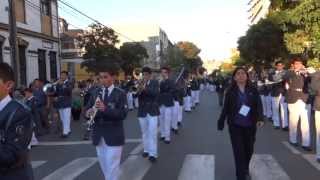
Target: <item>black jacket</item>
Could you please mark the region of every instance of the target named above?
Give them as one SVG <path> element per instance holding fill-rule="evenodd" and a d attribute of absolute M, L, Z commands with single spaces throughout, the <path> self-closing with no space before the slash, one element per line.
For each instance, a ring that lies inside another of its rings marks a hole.
<path fill-rule="evenodd" d="M 56 87 L 56 92 L 55 97 L 56 95 L 55 107 L 58 109 L 71 108 L 72 98 L 72 86 L 70 82 L 68 81 L 67 81 L 62 84 L 57 84 Z"/>
<path fill-rule="evenodd" d="M 32 180 L 33 178 L 32 171 L 29 160 L 28 150 L 28 146 L 31 140 L 32 134 L 33 123 L 32 122 L 32 116 L 28 108 L 13 100 L 0 112 L 0 134 L 1 138 L 0 147 L 0 180 Z"/>
<path fill-rule="evenodd" d="M 309 101 L 308 100 L 308 91 L 307 93 L 308 87 L 308 82 L 309 84 L 308 78 L 303 75 L 298 75 L 293 71 L 289 71 L 286 76 L 285 79 L 289 86 L 289 88 L 286 95 L 286 102 L 287 100 L 288 104 L 292 104 L 296 102 L 300 99 L 305 102 Z"/>
<path fill-rule="evenodd" d="M 158 101 L 159 99 L 159 103 L 160 107 L 162 105 L 166 107 L 170 107 L 174 106 L 174 98 L 173 94 L 175 90 L 175 85 L 173 81 L 174 80 L 168 79 L 164 80 L 160 83 L 160 93 Z"/>
<path fill-rule="evenodd" d="M 150 81 L 146 86 L 146 87 L 143 91 L 138 94 L 139 104 L 138 113 L 138 117 L 146 117 L 148 113 L 151 116 L 157 116 L 160 114 L 159 109 L 159 105 L 157 99 L 159 95 L 159 84 L 157 80 L 150 80 Z"/>
<path fill-rule="evenodd" d="M 124 91 L 120 89 L 115 87 L 109 96 L 105 95 L 104 104 L 107 106 L 105 111 L 98 111 L 95 117 L 95 122 L 93 126 L 92 137 L 93 145 L 98 145 L 102 137 L 104 138 L 105 142 L 108 146 L 120 146 L 124 144 L 125 140 L 123 122 L 127 115 L 128 110 L 127 109 L 127 104 L 126 95 Z M 96 90 L 90 98 L 86 108 L 87 109 L 92 108 L 95 103 L 96 98 L 101 95 L 102 91 L 101 87 L 96 89 Z"/>
<path fill-rule="evenodd" d="M 223 108 L 218 121 L 218 127 L 220 130 L 223 129 L 226 118 L 229 125 L 233 125 L 236 114 L 238 113 L 240 109 L 238 107 L 238 90 L 239 92 L 237 85 L 234 85 L 229 88 L 228 88 L 226 92 L 225 97 Z M 248 105 L 251 109 L 249 113 L 252 119 L 254 125 L 258 121 L 263 121 L 263 110 L 261 101 L 257 88 L 251 85 L 247 85 L 245 89 L 245 93 L 247 94 L 248 98 L 248 102 L 247 107 Z"/>

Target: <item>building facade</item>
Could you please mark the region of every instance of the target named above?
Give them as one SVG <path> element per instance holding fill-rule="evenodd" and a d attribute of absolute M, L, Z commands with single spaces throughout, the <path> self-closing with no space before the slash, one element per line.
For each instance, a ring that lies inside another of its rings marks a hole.
<path fill-rule="evenodd" d="M 249 8 L 248 12 L 249 14 L 250 25 L 251 24 L 255 24 L 259 22 L 259 20 L 265 18 L 269 12 L 269 11 L 271 4 L 271 0 L 250 0 L 248 4 Z"/>
<path fill-rule="evenodd" d="M 143 41 L 139 42 L 140 44 L 146 48 L 149 58 L 148 58 L 143 61 L 143 65 L 151 68 L 157 70 L 159 70 L 161 66 L 165 64 L 168 60 L 168 56 L 169 48 L 172 48 L 172 44 L 169 39 L 167 35 L 163 30 L 159 28 L 158 35 L 156 36 L 152 36 L 148 38 L 148 41 Z"/>
<path fill-rule="evenodd" d="M 80 29 L 69 29 L 67 23 L 64 19 L 60 18 L 59 28 L 60 32 L 60 36 L 61 56 L 61 69 L 65 71 L 68 71 L 71 77 L 75 78 L 77 80 L 85 80 L 89 78 L 90 74 L 85 71 L 85 69 L 81 68 L 81 63 L 84 61 L 83 56 L 85 52 L 85 50 L 84 49 L 79 47 L 79 44 L 77 38 L 80 35 L 84 33 L 84 30 Z"/>
<path fill-rule="evenodd" d="M 57 0 L 15 0 L 15 4 L 17 31 L 18 59 L 20 76 L 19 78 L 21 83 L 20 86 L 26 86 L 37 78 L 44 80 L 53 80 L 57 78 L 60 71 L 59 54 L 59 44 L 58 21 L 58 11 Z M 9 7 L 8 0 L 0 0 L 0 61 L 6 62 L 11 64 L 9 37 L 9 16 L 8 9 Z"/>

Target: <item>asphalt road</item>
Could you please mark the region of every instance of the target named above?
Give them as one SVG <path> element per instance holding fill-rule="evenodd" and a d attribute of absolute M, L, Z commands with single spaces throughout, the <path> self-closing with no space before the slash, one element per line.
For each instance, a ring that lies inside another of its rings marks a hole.
<path fill-rule="evenodd" d="M 139 125 L 136 116 L 136 112 L 130 112 L 125 124 L 126 136 L 127 142 L 124 149 L 121 166 L 122 175 L 120 180 L 215 180 L 235 180 L 235 174 L 233 156 L 227 128 L 222 132 L 218 132 L 216 126 L 217 119 L 221 110 L 217 102 L 217 98 L 215 93 L 205 91 L 201 95 L 201 104 L 191 113 L 184 113 L 183 125 L 179 135 L 173 135 L 172 143 L 168 145 L 159 142 L 159 158 L 156 164 L 152 164 L 141 157 L 141 135 Z M 103 176 L 96 158 L 95 148 L 91 145 L 89 141 L 82 141 L 84 127 L 81 121 L 72 123 L 72 133 L 69 139 L 64 140 L 60 139 L 58 134 L 53 133 L 40 139 L 42 143 L 31 150 L 31 157 L 36 180 L 60 180 L 64 179 L 69 180 L 73 179 L 78 180 L 102 180 Z M 252 179 L 259 180 L 320 180 L 320 165 L 314 162 L 314 152 L 305 152 L 299 148 L 294 148 L 287 144 L 288 133 L 280 130 L 274 130 L 268 121 L 265 126 L 257 132 L 257 137 L 255 155 L 251 165 L 251 169 Z"/>

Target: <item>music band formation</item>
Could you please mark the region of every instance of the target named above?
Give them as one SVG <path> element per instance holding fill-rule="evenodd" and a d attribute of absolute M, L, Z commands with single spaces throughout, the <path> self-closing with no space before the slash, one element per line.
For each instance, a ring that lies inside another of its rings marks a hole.
<path fill-rule="evenodd" d="M 148 67 L 143 67 L 140 75 L 129 76 L 123 81 L 117 81 L 118 70 L 112 68 L 106 69 L 93 79 L 88 80 L 84 83 L 75 83 L 70 80 L 67 72 L 62 72 L 59 80 L 54 83 L 45 84 L 37 78 L 28 88 L 23 89 L 23 103 L 14 99 L 17 95 L 11 91 L 14 85 L 14 73 L 6 63 L 0 63 L 0 125 L 1 129 L 0 158 L 0 179 L 33 179 L 32 170 L 28 158 L 28 152 L 32 146 L 37 144 L 37 137 L 50 133 L 54 121 L 61 120 L 61 138 L 68 138 L 71 132 L 70 124 L 72 119 L 76 121 L 81 120 L 81 114 L 85 118 L 87 126 L 84 132 L 84 140 L 92 139 L 92 143 L 96 148 L 98 159 L 105 179 L 114 180 L 119 179 L 119 170 L 122 151 L 125 141 L 125 136 L 123 122 L 126 118 L 129 111 L 137 109 L 137 118 L 140 125 L 143 143 L 143 157 L 154 163 L 158 160 L 158 141 L 168 144 L 172 143 L 172 135 L 178 135 L 183 124 L 183 112 L 190 113 L 200 102 L 200 94 L 204 89 L 212 92 L 217 91 L 219 105 L 223 106 L 224 93 L 230 84 L 230 77 L 223 77 L 219 75 L 206 76 L 198 72 L 189 72 L 182 68 L 174 77 L 169 67 L 162 67 L 158 76 Z M 317 151 L 317 159 L 320 163 L 320 72 L 310 68 L 305 68 L 300 58 L 292 58 L 290 69 L 286 70 L 283 62 L 279 61 L 275 63 L 275 67 L 271 69 L 264 69 L 258 73 L 253 70 L 248 71 L 250 80 L 259 93 L 264 116 L 271 121 L 275 129 L 281 129 L 289 132 L 289 141 L 293 146 L 298 146 L 298 134 L 301 134 L 301 145 L 304 150 L 311 151 L 311 123 L 316 123 Z M 299 128 L 302 133 L 297 133 Z"/>

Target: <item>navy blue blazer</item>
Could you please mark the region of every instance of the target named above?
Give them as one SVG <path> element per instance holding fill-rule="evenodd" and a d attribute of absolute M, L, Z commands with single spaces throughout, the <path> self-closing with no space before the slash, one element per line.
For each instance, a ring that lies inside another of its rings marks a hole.
<path fill-rule="evenodd" d="M 98 145 L 102 137 L 108 146 L 119 146 L 124 145 L 125 141 L 124 129 L 123 125 L 123 121 L 126 117 L 128 112 L 127 103 L 126 93 L 119 88 L 115 87 L 109 96 L 105 95 L 104 103 L 107 107 L 105 111 L 98 111 L 95 117 L 95 122 L 93 126 L 92 137 L 93 145 Z M 93 107 L 98 96 L 102 96 L 102 88 L 97 88 L 91 97 L 87 105 L 86 109 Z"/>

